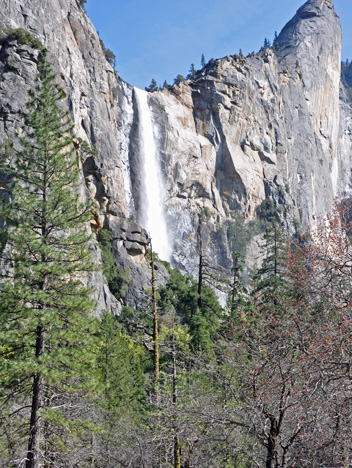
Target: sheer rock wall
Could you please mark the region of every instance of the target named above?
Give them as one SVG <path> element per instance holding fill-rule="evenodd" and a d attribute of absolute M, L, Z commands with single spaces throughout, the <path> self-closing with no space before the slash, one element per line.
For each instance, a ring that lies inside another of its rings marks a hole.
<path fill-rule="evenodd" d="M 340 118 L 339 88 L 340 82 L 341 29 L 339 19 L 330 0 L 310 0 L 299 9 L 293 19 L 283 28 L 273 49 L 266 48 L 251 57 L 233 56 L 225 57 L 209 64 L 191 80 L 150 94 L 149 101 L 153 111 L 167 189 L 166 207 L 170 229 L 170 236 L 174 244 L 174 262 L 178 267 L 191 271 L 196 267 L 197 255 L 194 246 L 199 216 L 207 208 L 212 214 L 207 222 L 209 258 L 224 266 L 231 266 L 231 254 L 225 234 L 235 212 L 240 212 L 247 221 L 256 217 L 264 200 L 271 199 L 283 224 L 292 230 L 295 221 L 306 227 L 313 224 L 331 208 L 332 199 L 339 193 L 351 188 L 350 169 L 349 134 L 346 128 L 348 117 Z M 350 106 L 344 102 L 343 115 L 350 116 Z"/>

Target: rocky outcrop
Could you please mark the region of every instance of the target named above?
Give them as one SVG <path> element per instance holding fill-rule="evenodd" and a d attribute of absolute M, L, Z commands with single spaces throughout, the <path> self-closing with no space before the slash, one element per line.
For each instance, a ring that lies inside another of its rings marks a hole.
<path fill-rule="evenodd" d="M 330 0 L 310 0 L 300 8 L 295 16 L 285 27 L 279 36 L 277 48 L 280 73 L 291 77 L 284 89 L 289 100 L 296 105 L 304 106 L 307 122 L 303 122 L 309 140 L 304 139 L 299 125 L 302 120 L 301 113 L 291 108 L 286 118 L 292 122 L 295 142 L 293 147 L 289 170 L 299 178 L 298 184 L 293 184 L 294 195 L 301 207 L 301 217 L 305 225 L 312 224 L 316 215 L 322 215 L 329 209 L 332 198 L 338 194 L 341 178 L 345 175 L 338 173 L 337 153 L 339 144 L 339 98 L 341 43 L 341 33 L 339 19 Z M 300 95 L 306 102 L 299 102 Z M 301 157 L 305 152 L 307 157 Z M 312 187 L 309 191 L 309 183 Z M 311 140 L 312 144 L 307 145 Z"/>
<path fill-rule="evenodd" d="M 197 262 L 197 237 L 201 230 L 205 251 L 212 262 L 226 268 L 232 267 L 234 223 L 247 223 L 273 212 L 291 232 L 294 224 L 311 225 L 329 210 L 335 195 L 351 190 L 351 149 L 352 115 L 349 101 L 340 82 L 341 28 L 331 0 L 308 0 L 283 29 L 272 49 L 264 48 L 257 54 L 246 57 L 235 55 L 213 61 L 195 74 L 194 79 L 149 94 L 149 104 L 152 110 L 155 137 L 160 152 L 166 190 L 165 207 L 173 252 L 173 264 L 193 275 Z M 77 133 L 95 149 L 96 155 L 82 161 L 82 192 L 96 200 L 97 214 L 91 225 L 96 232 L 105 227 L 112 232 L 114 253 L 119 267 L 128 271 L 131 279 L 129 291 L 123 301 L 137 306 L 149 284 L 148 263 L 145 256 L 149 241 L 145 231 L 133 221 L 141 211 L 141 174 L 139 148 L 139 118 L 133 88 L 119 79 L 105 58 L 94 28 L 76 0 L 3 0 L 0 18 L 5 27 L 24 28 L 45 44 L 60 82 L 67 94 L 67 102 Z M 0 138 L 13 138 L 28 90 L 33 85 L 36 74 L 36 51 L 30 46 L 9 42 L 0 49 Z M 115 305 L 103 276 L 93 278 L 101 310 L 105 307 L 118 309 L 122 304 Z M 249 250 L 256 256 L 255 241 Z M 160 266 L 160 277 L 165 279 L 166 273 Z"/>

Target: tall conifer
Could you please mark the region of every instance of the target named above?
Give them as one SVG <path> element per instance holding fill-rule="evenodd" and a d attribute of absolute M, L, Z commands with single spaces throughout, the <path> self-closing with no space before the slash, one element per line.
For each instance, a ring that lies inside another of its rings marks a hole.
<path fill-rule="evenodd" d="M 254 275 L 254 288 L 253 293 L 262 304 L 270 303 L 270 301 L 281 302 L 282 297 L 287 292 L 288 288 L 287 255 L 287 250 L 288 246 L 287 241 L 281 228 L 275 220 L 270 227 L 266 231 L 264 235 L 264 244 L 262 248 L 262 252 L 264 259 L 261 266 Z"/>
<path fill-rule="evenodd" d="M 89 291 L 83 284 L 84 274 L 95 269 L 87 245 L 90 238 L 86 228 L 91 212 L 90 206 L 81 202 L 78 190 L 78 154 L 81 143 L 72 136 L 72 126 L 68 114 L 57 105 L 64 92 L 55 82 L 55 76 L 43 50 L 38 63 L 37 87 L 31 92 L 23 127 L 17 143 L 11 146 L 12 151 L 4 151 L 1 170 L 7 172 L 6 196 L 2 201 L 1 214 L 5 227 L 2 233 L 2 261 L 6 274 L 0 282 L 0 402 L 3 416 L 6 407 L 8 418 L 0 422 L 15 428 L 13 437 L 23 437 L 14 443 L 17 448 L 6 454 L 6 446 L 1 458 L 9 457 L 8 466 L 16 466 L 14 458 L 25 460 L 25 468 L 37 468 L 41 466 L 67 466 L 59 454 L 65 450 L 66 431 L 69 421 L 66 404 L 70 397 L 90 383 L 90 371 L 92 364 L 92 351 L 91 332 L 94 324 L 90 317 L 94 304 L 89 295 Z"/>

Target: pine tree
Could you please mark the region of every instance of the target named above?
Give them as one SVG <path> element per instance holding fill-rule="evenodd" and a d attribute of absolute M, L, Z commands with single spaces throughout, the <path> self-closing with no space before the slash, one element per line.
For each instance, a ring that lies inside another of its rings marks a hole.
<path fill-rule="evenodd" d="M 198 352 L 200 351 L 212 355 L 213 351 L 213 344 L 212 339 L 216 333 L 219 326 L 219 318 L 222 314 L 222 310 L 214 291 L 205 281 L 209 281 L 207 269 L 207 265 L 203 263 L 204 258 L 200 250 L 199 261 L 199 276 L 200 282 L 196 282 L 191 278 L 183 277 L 181 273 L 177 270 L 171 270 L 170 275 L 170 279 L 166 286 L 159 289 L 160 299 L 160 309 L 172 311 L 182 318 L 183 323 L 189 327 L 189 333 L 191 337 L 190 345 L 193 351 Z"/>
<path fill-rule="evenodd" d="M 64 93 L 56 83 L 44 50 L 39 57 L 37 87 L 31 92 L 24 123 L 19 141 L 2 153 L 2 169 L 7 175 L 6 191 L 10 201 L 2 200 L 1 213 L 6 229 L 1 233 L 2 249 L 1 258 L 7 274 L 0 284 L 1 299 L 0 308 L 0 338 L 2 345 L 0 352 L 0 401 L 2 408 L 7 407 L 10 420 L 0 422 L 6 425 L 17 423 L 17 433 L 23 440 L 15 442 L 18 452 L 6 453 L 8 457 L 23 456 L 27 438 L 26 467 L 66 465 L 60 454 L 65 449 L 67 430 L 70 425 L 65 400 L 92 384 L 91 373 L 93 345 L 91 335 L 95 322 L 89 317 L 95 304 L 90 298 L 90 292 L 82 283 L 87 272 L 95 269 L 87 246 L 90 237 L 85 227 L 90 218 L 91 206 L 81 202 L 78 192 L 79 169 L 77 152 L 83 145 L 72 136 L 72 125 L 67 114 L 57 105 Z M 9 460 L 8 467 L 15 460 Z"/>
<path fill-rule="evenodd" d="M 206 64 L 205 58 L 204 54 L 202 54 L 201 59 L 201 67 L 204 68 Z"/>
<path fill-rule="evenodd" d="M 157 90 L 158 88 L 157 83 L 155 79 L 152 79 L 150 85 L 147 87 L 145 87 L 145 90 L 149 92 L 153 92 Z"/>
<path fill-rule="evenodd" d="M 109 412 L 110 416 L 116 413 L 133 415 L 133 411 L 140 410 L 145 396 L 143 388 L 143 377 L 141 365 L 141 356 L 145 353 L 143 349 L 140 345 L 135 345 L 130 337 L 124 335 L 121 331 L 121 326 L 117 321 L 115 316 L 107 312 L 103 312 L 99 326 L 100 349 L 98 354 L 99 358 L 98 362 L 104 389 L 104 402 Z"/>
<path fill-rule="evenodd" d="M 172 84 L 178 84 L 185 81 L 185 78 L 180 74 L 178 74 L 174 80 L 174 83 Z"/>
<path fill-rule="evenodd" d="M 271 307 L 273 303 L 279 311 L 283 305 L 284 299 L 289 289 L 289 281 L 287 267 L 287 254 L 288 244 L 283 232 L 278 224 L 275 220 L 264 234 L 264 244 L 262 250 L 264 258 L 262 265 L 254 275 L 254 285 L 253 294 L 256 298 L 257 305 L 261 304 L 262 308 Z"/>
<path fill-rule="evenodd" d="M 229 314 L 232 319 L 236 318 L 239 309 L 245 310 L 249 306 L 248 302 L 247 297 L 248 292 L 243 283 L 242 276 L 243 267 L 242 265 L 244 261 L 243 257 L 239 254 L 235 254 L 234 257 L 232 272 L 233 272 L 233 278 L 230 290 L 228 295 L 227 302 L 227 307 Z"/>
<path fill-rule="evenodd" d="M 190 67 L 189 74 L 188 72 L 187 79 L 194 79 L 196 75 L 197 72 L 196 71 L 194 64 L 192 63 Z"/>
<path fill-rule="evenodd" d="M 264 43 L 263 47 L 266 48 L 270 48 L 271 46 L 270 40 L 269 39 L 265 37 L 264 42 Z"/>
<path fill-rule="evenodd" d="M 99 406 L 101 433 L 97 438 L 95 450 L 95 459 L 99 466 L 109 467 L 116 466 L 114 461 L 122 452 L 121 434 L 124 430 L 124 437 L 128 438 L 128 434 L 132 429 L 133 423 L 138 424 L 146 405 L 145 385 L 141 362 L 141 358 L 145 358 L 145 352 L 141 346 L 133 343 L 132 339 L 121 332 L 121 326 L 112 313 L 103 312 L 98 330 L 99 344 L 97 367 L 97 372 L 100 378 L 100 385 L 102 389 L 102 398 Z"/>
<path fill-rule="evenodd" d="M 153 319 L 153 356 L 154 378 L 154 383 L 156 398 L 156 403 L 159 404 L 160 402 L 160 390 L 159 386 L 160 372 L 160 362 L 159 339 L 159 321 L 157 303 L 157 296 L 156 287 L 155 270 L 154 257 L 152 247 L 150 244 L 151 256 L 152 284 L 152 305 L 153 313 L 152 311 Z"/>
<path fill-rule="evenodd" d="M 275 46 L 278 40 L 278 34 L 276 30 L 275 32 L 273 42 L 273 46 Z"/>

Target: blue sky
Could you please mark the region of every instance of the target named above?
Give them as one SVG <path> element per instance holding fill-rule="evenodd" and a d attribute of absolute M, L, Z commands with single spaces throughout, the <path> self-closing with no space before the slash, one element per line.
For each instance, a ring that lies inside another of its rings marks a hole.
<path fill-rule="evenodd" d="M 171 84 L 177 74 L 187 75 L 191 62 L 199 69 L 201 56 L 205 54 L 205 59 L 216 58 L 237 53 L 241 48 L 244 54 L 259 50 L 265 38 L 273 39 L 275 31 L 279 32 L 305 0 L 179 0 L 175 1 L 165 0 L 88 0 L 86 6 L 88 14 L 107 47 L 115 52 L 117 59 L 117 69 L 121 77 L 130 84 L 142 88 L 148 85 L 153 77 L 161 85 L 165 79 Z M 352 58 L 352 0 L 334 0 L 335 7 L 340 17 L 343 30 L 343 45 L 342 58 Z"/>

